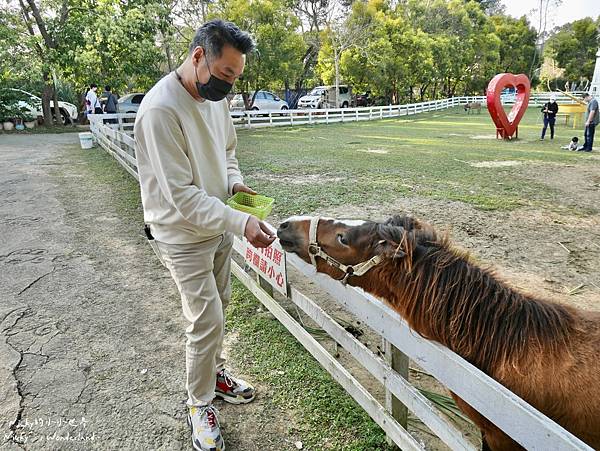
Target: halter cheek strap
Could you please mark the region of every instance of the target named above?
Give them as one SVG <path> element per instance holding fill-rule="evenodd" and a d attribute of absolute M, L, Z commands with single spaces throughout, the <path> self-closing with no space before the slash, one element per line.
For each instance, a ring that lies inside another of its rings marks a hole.
<path fill-rule="evenodd" d="M 318 223 L 319 223 L 320 218 L 319 216 L 311 218 L 309 233 L 309 240 L 308 251 L 311 262 L 316 269 L 317 263 L 316 258 L 319 257 L 323 259 L 328 264 L 340 270 L 346 274 L 339 280 L 346 286 L 349 276 L 361 276 L 380 263 L 383 259 L 379 254 L 366 261 L 353 265 L 344 265 L 323 251 L 318 243 L 317 236 Z"/>

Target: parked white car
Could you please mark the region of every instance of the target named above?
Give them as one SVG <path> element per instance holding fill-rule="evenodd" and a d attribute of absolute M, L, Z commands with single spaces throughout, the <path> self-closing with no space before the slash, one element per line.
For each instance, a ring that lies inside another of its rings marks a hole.
<path fill-rule="evenodd" d="M 29 112 L 34 117 L 39 118 L 43 118 L 42 104 L 42 100 L 37 96 L 24 90 L 11 88 L 11 90 L 19 93 L 23 95 L 23 100 L 19 100 L 18 104 L 19 108 Z M 76 121 L 78 116 L 78 112 L 77 107 L 73 104 L 59 100 L 58 104 L 62 119 L 63 124 L 67 125 Z M 54 103 L 52 99 L 49 104 L 52 109 L 54 108 Z"/>
<path fill-rule="evenodd" d="M 130 93 L 122 96 L 118 99 L 117 104 L 117 113 L 137 113 L 140 105 L 145 95 L 144 93 Z"/>
<path fill-rule="evenodd" d="M 335 85 L 329 86 L 317 86 L 308 94 L 300 98 L 298 102 L 298 108 L 303 109 L 335 108 Z M 339 106 L 342 108 L 348 108 L 351 103 L 351 89 L 346 85 L 339 85 Z"/>
<path fill-rule="evenodd" d="M 287 110 L 289 107 L 286 101 L 283 100 L 271 92 L 260 90 L 257 94 L 251 107 L 251 110 Z M 236 94 L 232 99 L 230 103 L 230 111 L 235 112 L 244 111 L 245 107 L 242 94 Z M 251 92 L 248 94 L 250 102 L 255 92 Z"/>

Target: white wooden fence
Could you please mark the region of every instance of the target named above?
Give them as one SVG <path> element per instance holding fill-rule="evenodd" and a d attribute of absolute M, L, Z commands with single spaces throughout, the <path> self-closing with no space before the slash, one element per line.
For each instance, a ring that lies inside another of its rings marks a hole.
<path fill-rule="evenodd" d="M 317 274 L 313 267 L 292 254 L 287 254 L 287 263 L 325 291 L 336 302 L 382 337 L 386 341 L 406 355 L 450 390 L 458 395 L 515 440 L 527 449 L 543 451 L 592 450 L 589 446 L 549 419 L 506 388 L 443 346 L 424 339 L 412 331 L 397 313 L 374 297 L 355 288 L 343 285 L 322 274 Z M 402 403 L 434 433 L 453 450 L 473 450 L 477 449 L 453 423 L 449 420 L 403 376 L 394 370 L 392 365 L 374 353 L 348 332 L 316 303 L 294 286 L 290 285 L 287 298 L 319 325 L 334 340 L 348 352 L 384 386 L 385 390 Z M 279 302 L 234 260 L 231 265 L 233 273 L 343 387 L 402 450 L 424 450 L 423 446 L 396 420 L 388 408 L 384 406 L 335 358 L 282 307 Z M 98 144 L 113 156 L 133 177 L 138 178 L 135 160 L 135 142 L 127 131 L 114 130 L 120 124 L 102 124 L 108 115 L 91 117 L 93 133 Z M 237 238 L 233 246 L 237 254 L 243 253 L 243 245 Z M 123 129 L 130 128 L 123 123 Z"/>
<path fill-rule="evenodd" d="M 236 128 L 251 128 L 324 124 L 373 120 L 412 115 L 441 110 L 463 105 L 470 102 L 481 102 L 485 107 L 486 101 L 486 96 L 462 96 L 432 101 L 409 104 L 352 108 L 328 109 L 274 110 L 232 112 L 232 118 Z M 111 119 L 117 123 L 107 125 L 112 128 L 132 135 L 135 114 L 106 114 L 101 116 L 93 115 L 89 116 L 92 127 L 99 122 L 100 118 L 105 122 Z M 560 93 L 541 92 L 532 94 L 530 101 L 530 106 L 540 106 L 549 100 L 551 95 L 556 95 L 559 103 L 576 103 L 572 98 Z M 510 95 L 503 97 L 503 103 L 507 105 L 514 103 L 515 97 Z"/>
<path fill-rule="evenodd" d="M 465 96 L 411 104 L 352 108 L 326 109 L 268 110 L 235 112 L 231 113 L 235 128 L 252 128 L 282 126 L 310 125 L 373 120 L 412 115 L 456 107 L 469 102 L 481 102 L 485 104 L 486 99 L 482 96 Z M 104 123 L 111 128 L 132 135 L 135 116 L 134 112 L 129 114 L 115 114 L 93 115 L 88 116 L 92 129 L 99 124 Z M 116 123 L 107 123 L 111 121 Z"/>
<path fill-rule="evenodd" d="M 350 108 L 330 109 L 310 109 L 263 111 L 247 111 L 231 114 L 235 125 L 239 128 L 248 128 L 324 124 L 365 121 L 412 115 L 451 108 L 470 102 L 485 102 L 485 97 L 479 96 L 467 96 L 411 104 Z"/>

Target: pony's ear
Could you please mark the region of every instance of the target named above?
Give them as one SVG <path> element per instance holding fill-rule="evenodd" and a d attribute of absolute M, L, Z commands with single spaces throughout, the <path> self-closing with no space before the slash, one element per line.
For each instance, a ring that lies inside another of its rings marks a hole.
<path fill-rule="evenodd" d="M 388 219 L 384 224 L 388 225 L 401 227 L 409 231 L 413 229 L 415 221 L 413 217 L 405 214 L 400 215 L 396 215 Z"/>
<path fill-rule="evenodd" d="M 378 228 L 378 239 L 376 247 L 377 253 L 388 258 L 403 258 L 406 254 L 406 250 L 404 249 L 405 241 L 405 230 L 403 227 L 390 225 L 386 224 L 380 224 Z"/>
<path fill-rule="evenodd" d="M 394 215 L 385 221 L 384 225 L 395 226 L 403 226 L 404 224 L 404 220 L 405 216 L 401 215 Z"/>
<path fill-rule="evenodd" d="M 402 244 L 391 241 L 384 240 L 380 240 L 377 245 L 378 254 L 388 258 L 396 259 L 403 258 L 406 254 L 402 249 Z"/>

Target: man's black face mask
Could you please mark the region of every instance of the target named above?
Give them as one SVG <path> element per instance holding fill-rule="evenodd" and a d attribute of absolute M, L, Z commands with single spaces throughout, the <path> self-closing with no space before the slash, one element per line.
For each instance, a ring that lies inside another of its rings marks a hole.
<path fill-rule="evenodd" d="M 226 97 L 231 90 L 233 85 L 230 83 L 217 77 L 212 74 L 205 53 L 205 60 L 210 76 L 208 82 L 204 84 L 199 81 L 198 76 L 196 71 L 197 80 L 196 85 L 198 93 L 201 97 L 210 101 L 219 101 Z"/>

